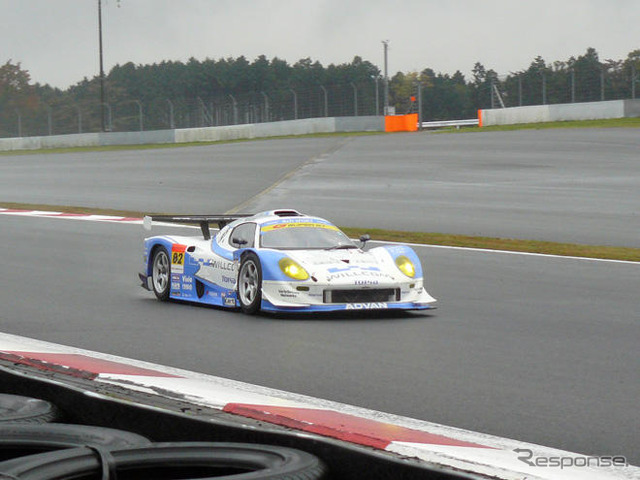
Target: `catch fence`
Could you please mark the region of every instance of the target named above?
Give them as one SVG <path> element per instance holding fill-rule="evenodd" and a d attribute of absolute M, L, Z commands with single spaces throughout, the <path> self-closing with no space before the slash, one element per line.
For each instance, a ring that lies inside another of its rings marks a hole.
<path fill-rule="evenodd" d="M 611 100 L 637 99 L 640 89 L 640 78 L 635 68 L 630 68 L 623 70 L 609 71 L 604 68 L 598 71 L 584 72 L 577 72 L 568 70 L 552 71 L 546 71 L 535 73 L 518 73 L 507 76 L 495 78 L 485 85 L 482 100 L 485 108 L 496 108 L 556 104 L 591 102 Z"/>
<path fill-rule="evenodd" d="M 212 96 L 199 95 L 193 91 L 179 96 L 159 98 L 148 95 L 131 98 L 115 88 L 113 93 L 108 89 L 105 103 L 100 104 L 97 95 L 73 102 L 65 96 L 18 107 L 8 107 L 6 103 L 0 110 L 0 138 L 55 135 L 104 131 L 123 132 L 208 127 L 324 117 L 384 115 L 384 81 L 380 78 L 372 78 L 370 82 L 314 86 L 241 93 L 222 93 Z M 447 77 L 422 79 L 422 83 L 407 84 L 393 79 L 390 84 L 389 104 L 398 114 L 415 113 L 419 107 L 415 97 L 420 99 L 423 121 L 449 120 L 475 117 L 478 109 L 629 99 L 636 99 L 640 88 L 637 70 L 633 68 L 580 72 L 566 70 L 516 73 L 505 77 L 488 77 L 480 81 L 461 83 Z"/>
<path fill-rule="evenodd" d="M 95 102 L 70 103 L 61 101 L 38 105 L 30 109 L 12 108 L 0 110 L 0 137 L 38 136 L 98 132 L 102 130 L 116 132 L 208 127 L 324 117 L 365 116 L 382 114 L 383 104 L 383 93 L 382 82 L 373 82 L 369 85 L 359 85 L 354 83 L 343 85 L 318 85 L 313 87 L 237 94 L 227 93 L 208 97 L 195 95 L 170 98 L 113 98 L 102 104 Z"/>

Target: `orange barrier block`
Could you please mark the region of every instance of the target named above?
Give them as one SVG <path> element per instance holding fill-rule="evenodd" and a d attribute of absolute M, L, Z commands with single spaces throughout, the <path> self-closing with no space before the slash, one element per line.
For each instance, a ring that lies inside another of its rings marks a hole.
<path fill-rule="evenodd" d="M 483 120 L 482 116 L 483 110 L 479 109 L 478 112 L 478 127 L 481 128 L 483 127 Z"/>
<path fill-rule="evenodd" d="M 409 114 L 407 115 L 403 115 L 385 116 L 385 132 L 418 131 L 418 114 Z"/>

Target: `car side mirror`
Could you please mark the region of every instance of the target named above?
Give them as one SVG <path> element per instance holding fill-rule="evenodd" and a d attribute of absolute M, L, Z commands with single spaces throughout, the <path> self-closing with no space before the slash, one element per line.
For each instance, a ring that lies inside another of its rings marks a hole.
<path fill-rule="evenodd" d="M 361 248 L 365 248 L 364 247 L 367 241 L 369 241 L 371 238 L 369 234 L 363 234 L 365 235 L 361 235 L 359 239 L 361 243 Z"/>

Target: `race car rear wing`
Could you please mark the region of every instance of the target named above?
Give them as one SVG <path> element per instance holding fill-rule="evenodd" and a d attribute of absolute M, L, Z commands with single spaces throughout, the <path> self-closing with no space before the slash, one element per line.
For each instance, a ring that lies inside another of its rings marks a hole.
<path fill-rule="evenodd" d="M 243 218 L 253 216 L 253 214 L 235 214 L 231 215 L 178 215 L 174 216 L 166 215 L 159 215 L 145 216 L 143 220 L 143 225 L 146 230 L 151 230 L 152 222 L 157 222 L 174 223 L 190 225 L 195 224 L 200 226 L 204 239 L 207 240 L 211 239 L 210 224 L 215 223 L 221 229 L 230 222 Z"/>

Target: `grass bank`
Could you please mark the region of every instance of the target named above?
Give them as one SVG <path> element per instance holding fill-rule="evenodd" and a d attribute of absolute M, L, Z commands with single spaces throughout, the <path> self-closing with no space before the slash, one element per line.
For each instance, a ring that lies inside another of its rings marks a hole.
<path fill-rule="evenodd" d="M 619 118 L 617 119 L 587 120 L 579 121 L 562 121 L 538 123 L 531 123 L 507 125 L 478 127 L 465 127 L 458 130 L 454 127 L 433 131 L 442 133 L 449 132 L 459 133 L 509 131 L 526 130 L 568 129 L 587 128 L 640 128 L 640 118 Z"/>
<path fill-rule="evenodd" d="M 615 260 L 640 262 L 640 248 L 609 246 L 604 246 L 551 242 L 531 240 L 484 237 L 424 232 L 413 232 L 378 229 L 370 229 L 346 227 L 341 228 L 352 238 L 359 238 L 362 234 L 369 233 L 373 240 L 445 246 L 498 250 L 566 256 Z M 69 213 L 84 213 L 141 218 L 145 215 L 154 214 L 166 214 L 166 212 L 142 212 L 121 210 L 35 204 L 0 202 L 0 208 L 32 210 L 55 211 Z"/>

